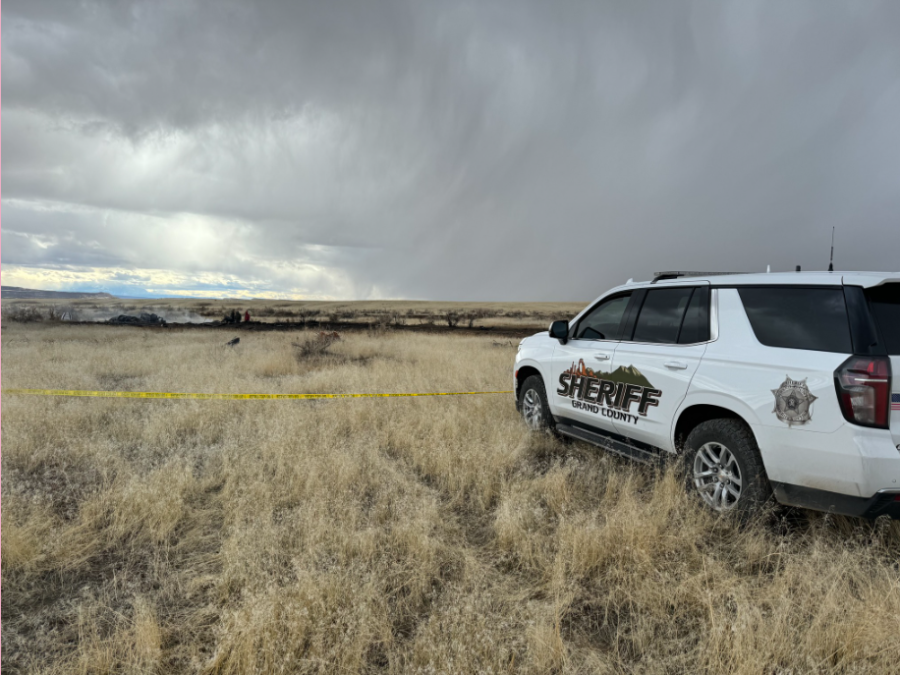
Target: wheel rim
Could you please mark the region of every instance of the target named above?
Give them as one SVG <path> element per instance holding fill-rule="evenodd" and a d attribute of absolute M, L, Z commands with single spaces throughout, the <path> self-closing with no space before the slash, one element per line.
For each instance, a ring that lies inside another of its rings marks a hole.
<path fill-rule="evenodd" d="M 708 506 L 717 511 L 725 511 L 734 507 L 740 499 L 742 491 L 742 475 L 735 457 L 726 446 L 716 442 L 709 442 L 700 447 L 695 456 L 693 464 L 693 482 L 701 497 Z"/>
<path fill-rule="evenodd" d="M 538 393 L 533 389 L 529 389 L 524 393 L 522 408 L 523 416 L 529 428 L 536 430 L 541 428 L 543 423 L 542 402 Z"/>

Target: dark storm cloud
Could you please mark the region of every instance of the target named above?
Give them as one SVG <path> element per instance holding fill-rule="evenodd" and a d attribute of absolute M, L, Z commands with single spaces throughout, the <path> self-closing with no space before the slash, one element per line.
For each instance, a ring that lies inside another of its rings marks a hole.
<path fill-rule="evenodd" d="M 171 269 L 182 274 L 229 274 L 261 288 L 323 295 L 493 299 L 588 299 L 614 283 L 671 267 L 749 270 L 826 265 L 831 227 L 838 227 L 837 266 L 896 270 L 900 230 L 900 7 L 897 3 L 753 2 L 554 3 L 522 2 L 44 2 L 3 3 L 4 187 L 4 265 Z"/>

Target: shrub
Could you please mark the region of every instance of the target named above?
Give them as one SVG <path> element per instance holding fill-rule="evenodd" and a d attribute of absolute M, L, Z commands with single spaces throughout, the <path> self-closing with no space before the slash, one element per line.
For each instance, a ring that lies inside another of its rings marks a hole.
<path fill-rule="evenodd" d="M 473 328 L 475 321 L 497 315 L 496 314 L 484 309 L 478 309 L 465 313 L 463 316 L 466 321 L 469 328 Z"/>
<path fill-rule="evenodd" d="M 4 307 L 2 315 L 4 322 L 12 322 L 27 323 L 43 321 L 44 317 L 40 311 L 35 307 L 31 306 L 13 306 L 11 307 Z"/>
<path fill-rule="evenodd" d="M 331 347 L 337 342 L 342 339 L 339 333 L 332 331 L 322 331 L 314 336 L 309 337 L 301 342 L 292 342 L 295 352 L 295 358 L 301 360 L 313 357 L 326 355 Z"/>

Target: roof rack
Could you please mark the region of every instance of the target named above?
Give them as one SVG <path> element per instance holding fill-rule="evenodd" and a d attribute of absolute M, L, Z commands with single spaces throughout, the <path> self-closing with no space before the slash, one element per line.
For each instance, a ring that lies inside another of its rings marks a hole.
<path fill-rule="evenodd" d="M 739 272 L 713 272 L 691 271 L 662 271 L 660 272 L 655 272 L 654 277 L 651 283 L 655 283 L 664 280 L 686 277 L 697 277 L 714 276 L 740 274 Z"/>

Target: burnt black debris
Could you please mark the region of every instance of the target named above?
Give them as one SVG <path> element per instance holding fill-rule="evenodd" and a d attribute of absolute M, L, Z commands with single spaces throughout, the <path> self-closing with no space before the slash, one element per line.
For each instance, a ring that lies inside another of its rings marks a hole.
<path fill-rule="evenodd" d="M 128 315 L 119 315 L 108 320 L 106 323 L 120 325 L 131 325 L 146 326 L 150 325 L 161 326 L 167 326 L 167 321 L 154 313 L 142 313 L 138 316 Z"/>

